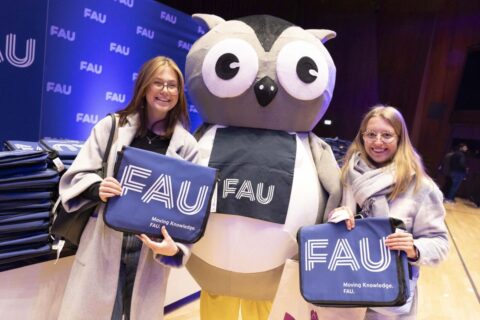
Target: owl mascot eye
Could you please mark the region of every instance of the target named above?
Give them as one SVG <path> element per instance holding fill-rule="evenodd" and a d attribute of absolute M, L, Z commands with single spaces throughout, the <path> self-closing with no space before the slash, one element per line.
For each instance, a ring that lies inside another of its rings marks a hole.
<path fill-rule="evenodd" d="M 305 30 L 279 18 L 265 15 L 244 17 L 236 20 L 226 21 L 216 15 L 193 15 L 211 29 L 192 46 L 186 60 L 186 79 L 189 93 L 204 121 L 199 139 L 201 163 L 219 169 L 220 179 L 204 237 L 193 247 L 188 269 L 202 288 L 201 301 L 202 319 L 235 319 L 241 307 L 243 319 L 267 319 L 286 260 L 297 255 L 296 233 L 300 226 L 324 222 L 325 213 L 338 206 L 341 199 L 339 170 L 330 147 L 310 131 L 326 112 L 333 93 L 336 70 L 333 62 L 323 43 L 336 35 L 330 30 Z"/>

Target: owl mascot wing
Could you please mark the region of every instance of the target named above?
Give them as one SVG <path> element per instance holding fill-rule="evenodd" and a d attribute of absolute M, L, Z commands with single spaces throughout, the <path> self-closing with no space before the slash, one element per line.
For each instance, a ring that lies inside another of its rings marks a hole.
<path fill-rule="evenodd" d="M 300 226 L 322 222 L 325 213 L 339 205 L 341 198 L 339 170 L 330 147 L 311 131 L 327 110 L 333 92 L 336 70 L 333 62 L 322 42 L 334 37 L 335 33 L 328 30 L 305 30 L 279 18 L 265 15 L 248 17 L 227 21 L 215 15 L 193 15 L 208 26 L 209 31 L 194 43 L 186 59 L 186 78 L 189 94 L 205 122 L 199 142 L 201 163 L 220 169 L 220 179 L 212 210 L 204 237 L 194 246 L 188 269 L 202 288 L 201 303 L 202 319 L 230 319 L 229 314 L 235 319 L 241 306 L 243 319 L 266 319 L 279 282 L 286 259 L 294 257 L 297 253 L 296 233 Z M 249 315 L 249 305 L 257 316 Z"/>

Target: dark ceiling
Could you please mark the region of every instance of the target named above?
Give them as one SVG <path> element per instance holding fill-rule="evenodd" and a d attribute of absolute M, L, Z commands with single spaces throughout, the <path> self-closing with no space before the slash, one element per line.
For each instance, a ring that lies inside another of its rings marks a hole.
<path fill-rule="evenodd" d="M 201 13 L 215 14 L 227 20 L 250 15 L 261 14 L 267 14 L 279 17 L 291 22 L 304 28 L 317 28 L 319 23 L 318 17 L 327 14 L 333 14 L 370 12 L 378 10 L 379 2 L 375 0 L 300 0 L 294 1 L 290 0 L 276 1 L 240 0 L 235 1 L 223 0 L 225 1 L 213 0 L 166 0 L 158 1 L 157 1 L 188 14 Z"/>

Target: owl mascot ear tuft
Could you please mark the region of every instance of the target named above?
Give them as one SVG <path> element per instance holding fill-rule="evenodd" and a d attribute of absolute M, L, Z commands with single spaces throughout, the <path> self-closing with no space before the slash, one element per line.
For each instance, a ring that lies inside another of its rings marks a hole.
<path fill-rule="evenodd" d="M 324 43 L 336 37 L 336 33 L 334 31 L 325 29 L 307 29 L 306 31 L 312 34 L 316 37 L 321 40 L 322 43 Z"/>
<path fill-rule="evenodd" d="M 193 14 L 192 17 L 197 22 L 205 24 L 208 28 L 209 30 L 214 28 L 217 25 L 226 21 L 222 18 L 218 16 L 210 14 Z"/>

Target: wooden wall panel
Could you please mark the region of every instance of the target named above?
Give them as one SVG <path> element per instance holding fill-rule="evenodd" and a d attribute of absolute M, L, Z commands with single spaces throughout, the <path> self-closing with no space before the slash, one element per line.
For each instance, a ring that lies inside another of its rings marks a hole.
<path fill-rule="evenodd" d="M 459 1 L 447 1 L 440 11 L 436 20 L 435 33 L 422 81 L 421 93 L 417 105 L 417 113 L 419 117 L 415 122 L 413 133 L 414 138 L 432 176 L 436 176 L 436 169 L 443 159 L 443 155 L 449 150 L 451 140 L 455 138 L 452 134 L 452 126 L 456 124 L 470 123 L 472 139 L 478 131 L 478 123 L 470 119 L 480 119 L 480 112 L 470 112 L 468 117 L 462 117 L 453 112 L 455 100 L 469 47 L 480 42 L 480 2 L 461 0 Z M 429 116 L 429 107 L 433 104 L 442 104 L 445 109 L 442 117 L 436 119 Z M 480 135 L 475 138 L 480 139 Z"/>

